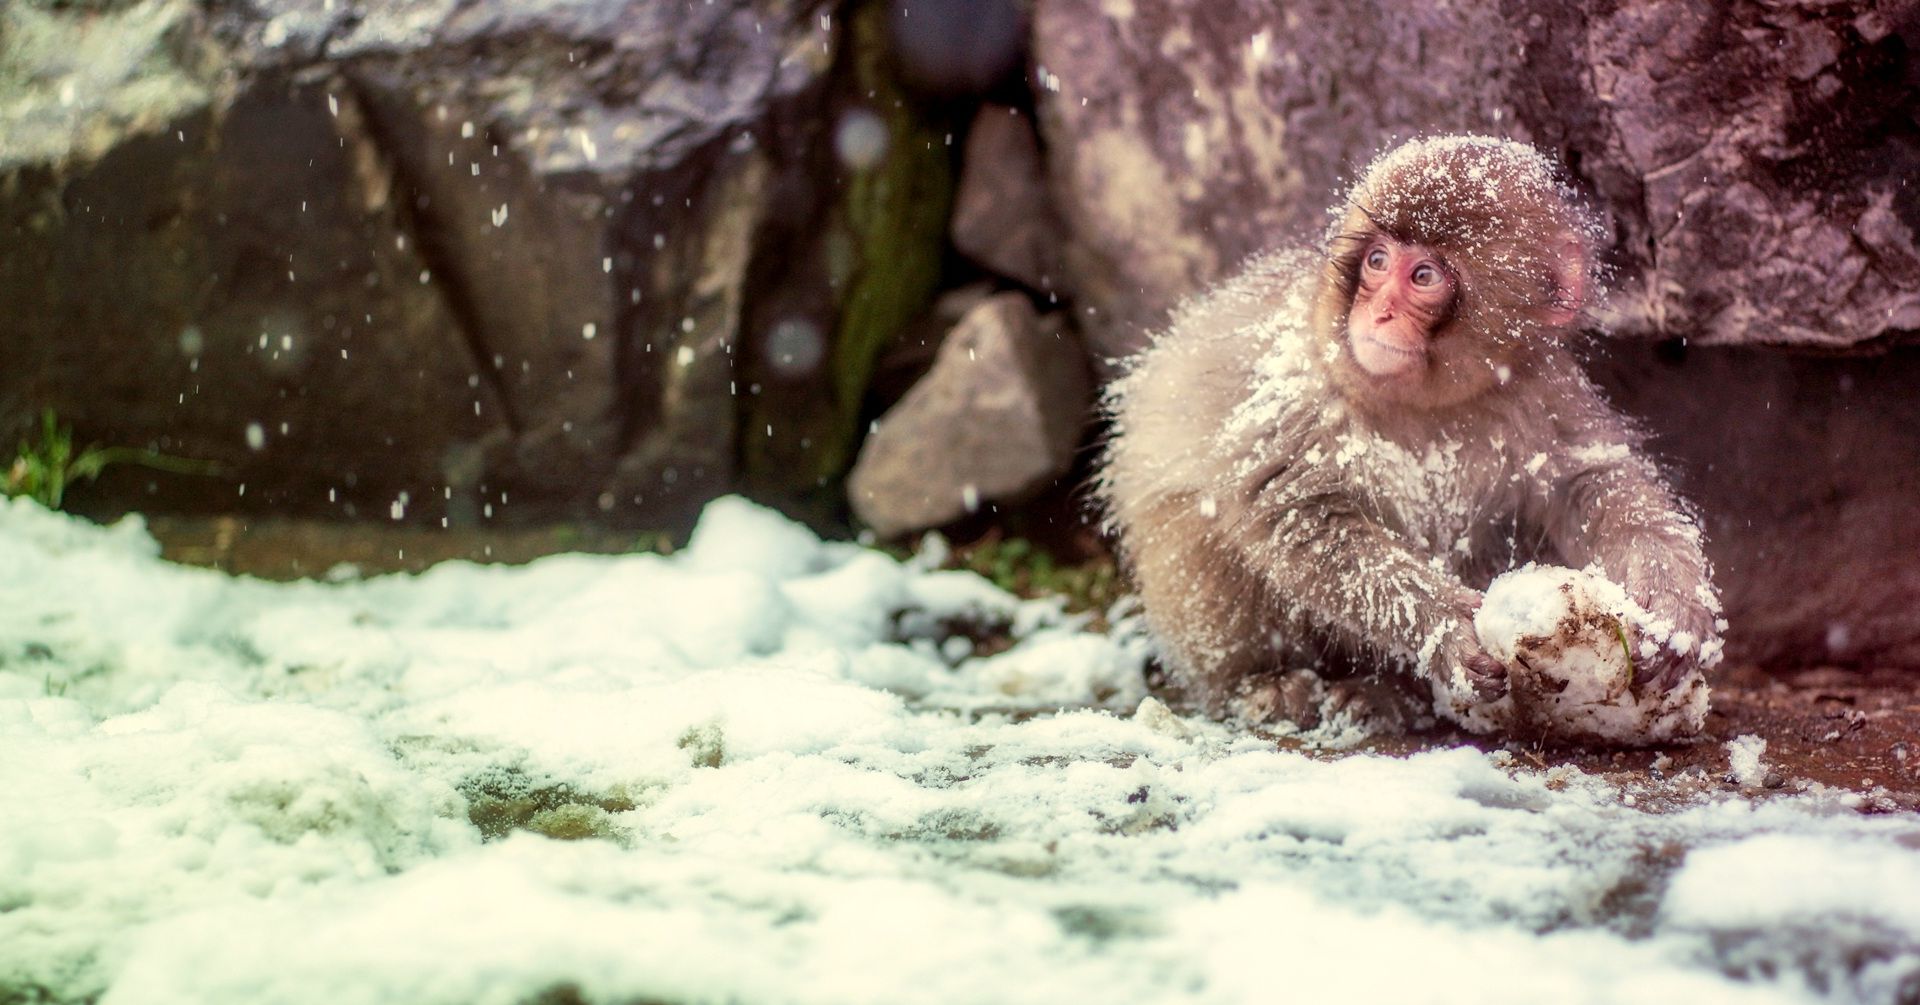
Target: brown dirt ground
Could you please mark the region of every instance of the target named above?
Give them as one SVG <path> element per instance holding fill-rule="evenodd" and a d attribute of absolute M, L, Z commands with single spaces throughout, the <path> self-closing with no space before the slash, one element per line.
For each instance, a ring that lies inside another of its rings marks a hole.
<path fill-rule="evenodd" d="M 1854 794 L 1846 801 L 1864 813 L 1920 811 L 1920 674 L 1908 671 L 1826 667 L 1772 671 L 1749 665 L 1721 669 L 1712 676 L 1713 700 L 1705 736 L 1690 744 L 1627 750 L 1572 747 L 1553 748 L 1501 741 L 1449 729 L 1370 741 L 1356 748 L 1398 755 L 1465 743 L 1485 750 L 1510 749 L 1521 763 L 1544 769 L 1566 764 L 1610 779 L 1649 810 L 1689 804 L 1715 792 L 1742 793 L 1752 797 L 1803 792 L 1822 786 Z M 1744 787 L 1730 776 L 1726 742 L 1747 734 L 1767 741 L 1762 761 L 1767 771 L 1760 786 Z"/>
<path fill-rule="evenodd" d="M 344 563 L 366 575 L 419 571 L 451 559 L 515 565 L 560 552 L 619 554 L 640 551 L 670 551 L 672 547 L 658 536 L 595 527 L 567 525 L 527 528 L 445 530 L 404 524 L 369 522 L 347 523 L 314 520 L 148 516 L 148 529 L 161 542 L 163 557 L 174 562 L 218 568 L 231 573 L 277 580 L 321 577 Z"/>
<path fill-rule="evenodd" d="M 1446 730 L 1369 741 L 1357 749 L 1398 755 L 1458 744 L 1512 751 L 1517 762 L 1543 769 L 1565 764 L 1608 777 L 1648 809 L 1685 804 L 1716 792 L 1741 792 L 1755 798 L 1824 786 L 1855 794 L 1847 800 L 1863 812 L 1920 811 L 1920 675 L 1910 671 L 1842 668 L 1769 669 L 1737 665 L 1716 673 L 1707 736 L 1694 744 L 1632 750 L 1537 747 Z M 419 570 L 448 559 L 515 563 L 558 552 L 626 553 L 641 550 L 670 550 L 670 542 L 591 526 L 450 531 L 373 523 L 154 517 L 148 521 L 167 559 L 272 579 L 322 576 L 341 562 L 350 563 L 366 574 Z M 1767 774 L 1762 785 L 1745 789 L 1730 777 L 1726 742 L 1746 734 L 1764 739 Z"/>

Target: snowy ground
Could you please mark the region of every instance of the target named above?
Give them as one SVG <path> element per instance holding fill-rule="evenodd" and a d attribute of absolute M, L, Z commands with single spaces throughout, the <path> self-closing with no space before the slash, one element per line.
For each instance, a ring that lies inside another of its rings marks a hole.
<path fill-rule="evenodd" d="M 1139 641 L 1081 633 L 1046 604 L 1019 604 L 967 573 L 932 572 L 812 535 L 744 502 L 719 501 L 680 556 L 554 557 L 520 569 L 447 564 L 421 576 L 279 585 L 164 564 L 138 525 L 100 529 L 15 502 L 0 512 L 0 1002 L 100 999 L 108 1003 L 623 1002 L 1582 1002 L 1914 1001 L 1920 998 L 1920 820 L 1854 813 L 1839 796 L 1710 801 L 1649 813 L 1597 778 L 1467 750 L 1320 760 L 1142 704 Z M 952 624 L 1006 619 L 1021 640 L 1011 651 L 975 659 Z"/>

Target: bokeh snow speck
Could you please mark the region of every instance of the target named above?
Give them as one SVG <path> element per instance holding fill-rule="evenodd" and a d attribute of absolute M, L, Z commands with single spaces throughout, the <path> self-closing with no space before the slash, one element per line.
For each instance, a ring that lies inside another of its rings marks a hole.
<path fill-rule="evenodd" d="M 1818 797 L 1704 803 L 1660 814 L 1628 808 L 1610 786 L 1569 769 L 1531 773 L 1470 750 L 1319 760 L 1142 702 L 1140 639 L 1087 632 L 1051 604 L 1017 601 L 977 578 L 826 541 L 769 512 L 732 498 L 710 506 L 687 550 L 670 558 L 559 556 L 514 569 L 449 563 L 423 574 L 338 583 L 274 584 L 164 564 L 137 522 L 101 529 L 18 502 L 0 504 L 0 913 L 0 999 L 142 1002 L 518 1002 L 556 993 L 594 1002 L 1263 1002 L 1298 999 L 1411 1002 L 1906 1001 L 1920 988 L 1920 822 L 1854 814 Z M 558 793 L 593 838 L 568 842 L 485 822 Z M 1017 644 L 993 656 L 942 643 L 964 621 L 1008 624 Z"/>

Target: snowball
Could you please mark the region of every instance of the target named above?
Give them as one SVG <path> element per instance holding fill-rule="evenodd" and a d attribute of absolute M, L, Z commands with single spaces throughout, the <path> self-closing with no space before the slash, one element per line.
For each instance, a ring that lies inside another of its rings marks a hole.
<path fill-rule="evenodd" d="M 1494 702 L 1477 700 L 1462 668 L 1457 667 L 1438 703 L 1441 712 L 1470 729 L 1561 741 L 1633 744 L 1665 743 L 1699 734 L 1704 725 L 1711 692 L 1698 670 L 1690 670 L 1671 690 L 1656 691 L 1638 686 L 1630 640 L 1648 641 L 1651 618 L 1618 585 L 1592 573 L 1552 566 L 1530 566 L 1499 577 L 1490 586 L 1473 624 L 1482 647 L 1509 668 L 1509 692 Z"/>

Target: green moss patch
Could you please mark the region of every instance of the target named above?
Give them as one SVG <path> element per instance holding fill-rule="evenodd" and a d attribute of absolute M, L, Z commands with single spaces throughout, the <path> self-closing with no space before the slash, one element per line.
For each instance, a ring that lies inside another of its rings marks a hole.
<path fill-rule="evenodd" d="M 630 836 L 628 831 L 612 815 L 637 809 L 643 802 L 624 786 L 605 793 L 586 792 L 567 784 L 539 784 L 518 771 L 501 771 L 468 778 L 459 788 L 468 801 L 468 819 L 488 841 L 496 840 L 517 831 L 527 831 L 558 840 L 604 839 L 624 844 Z"/>

